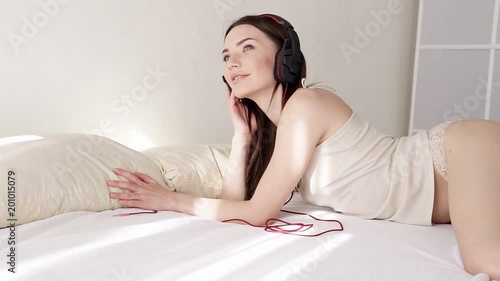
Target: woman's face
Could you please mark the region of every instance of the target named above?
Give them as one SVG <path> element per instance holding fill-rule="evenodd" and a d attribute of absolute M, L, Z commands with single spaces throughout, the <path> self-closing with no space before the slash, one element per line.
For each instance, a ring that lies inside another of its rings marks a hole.
<path fill-rule="evenodd" d="M 225 66 L 224 71 L 224 76 L 231 87 L 235 96 L 239 98 L 251 98 L 255 93 L 269 89 L 269 93 L 273 90 L 276 82 L 274 78 L 274 61 L 277 48 L 273 42 L 262 32 L 251 25 L 240 25 L 233 28 L 228 34 L 224 43 L 224 49 L 222 53 L 222 58 Z"/>

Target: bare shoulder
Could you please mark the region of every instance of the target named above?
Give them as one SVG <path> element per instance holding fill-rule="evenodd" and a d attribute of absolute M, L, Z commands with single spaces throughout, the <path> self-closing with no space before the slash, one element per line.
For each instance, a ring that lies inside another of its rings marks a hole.
<path fill-rule="evenodd" d="M 283 111 L 283 116 L 295 115 L 299 114 L 305 117 L 308 124 L 313 124 L 317 129 L 321 131 L 321 136 L 319 139 L 317 144 L 321 143 L 332 135 L 341 127 L 345 124 L 352 114 L 352 109 L 339 96 L 332 92 L 323 89 L 315 88 L 299 88 L 289 99 Z"/>
<path fill-rule="evenodd" d="M 250 201 L 253 209 L 263 212 L 263 217 L 268 218 L 276 215 L 288 197 L 290 193 L 300 180 L 308 166 L 316 146 L 330 133 L 335 124 L 344 124 L 349 117 L 350 108 L 337 96 L 324 90 L 316 89 L 300 89 L 291 96 L 281 113 L 277 126 L 274 150 L 269 163 L 259 182 L 254 195 Z"/>

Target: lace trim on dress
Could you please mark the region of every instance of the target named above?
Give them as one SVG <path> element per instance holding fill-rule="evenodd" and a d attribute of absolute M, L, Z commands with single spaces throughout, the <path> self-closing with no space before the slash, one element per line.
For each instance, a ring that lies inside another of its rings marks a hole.
<path fill-rule="evenodd" d="M 445 180 L 448 180 L 447 173 L 447 164 L 444 153 L 443 141 L 443 137 L 445 129 L 454 121 L 447 121 L 449 122 L 442 123 L 432 128 L 429 132 L 429 142 L 432 158 L 432 159 L 440 174 Z"/>

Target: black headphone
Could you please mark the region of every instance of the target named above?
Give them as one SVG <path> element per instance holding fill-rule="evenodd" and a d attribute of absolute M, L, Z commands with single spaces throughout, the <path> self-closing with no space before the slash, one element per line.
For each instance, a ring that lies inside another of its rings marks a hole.
<path fill-rule="evenodd" d="M 261 14 L 260 17 L 267 17 L 284 26 L 289 34 L 289 38 L 285 39 L 282 48 L 276 53 L 275 60 L 274 75 L 277 82 L 295 84 L 299 82 L 301 73 L 303 60 L 301 51 L 299 38 L 292 25 L 286 20 L 279 16 L 272 14 Z"/>

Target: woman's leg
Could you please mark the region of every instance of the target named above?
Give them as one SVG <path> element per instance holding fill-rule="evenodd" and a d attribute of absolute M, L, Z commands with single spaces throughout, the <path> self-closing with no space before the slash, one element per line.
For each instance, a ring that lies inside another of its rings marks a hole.
<path fill-rule="evenodd" d="M 455 231 L 460 251 L 465 268 L 468 272 L 474 275 L 481 272 L 489 274 L 491 279 L 500 280 L 500 145 L 500 123 L 483 120 L 463 120 L 451 124 L 445 132 L 443 142 L 448 168 L 448 192 L 451 221 Z"/>

